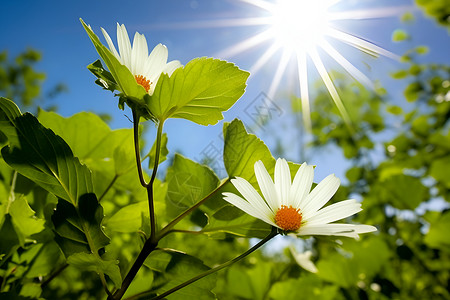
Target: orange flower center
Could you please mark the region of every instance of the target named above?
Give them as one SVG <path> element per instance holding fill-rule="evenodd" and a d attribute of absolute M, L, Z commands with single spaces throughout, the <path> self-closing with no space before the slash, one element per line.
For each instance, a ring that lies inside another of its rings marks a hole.
<path fill-rule="evenodd" d="M 276 212 L 275 219 L 275 224 L 285 231 L 295 231 L 299 229 L 301 225 L 302 217 L 301 213 L 299 212 L 300 208 L 294 208 L 291 206 L 282 205 L 280 209 Z"/>
<path fill-rule="evenodd" d="M 140 75 L 135 75 L 136 82 L 140 85 L 143 86 L 147 93 L 149 91 L 151 84 L 150 80 L 146 79 L 144 76 Z"/>

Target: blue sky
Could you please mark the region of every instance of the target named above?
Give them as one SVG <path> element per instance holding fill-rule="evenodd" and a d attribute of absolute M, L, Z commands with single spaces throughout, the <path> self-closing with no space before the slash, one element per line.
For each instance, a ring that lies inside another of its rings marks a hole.
<path fill-rule="evenodd" d="M 260 9 L 237 0 L 205 0 L 187 1 L 177 0 L 155 1 L 113 1 L 3 1 L 2 7 L 0 51 L 7 50 L 11 58 L 30 47 L 39 50 L 43 55 L 42 62 L 36 67 L 48 75 L 44 85 L 44 92 L 59 82 L 66 84 L 69 90 L 51 101 L 59 107 L 59 113 L 66 117 L 80 111 L 91 111 L 113 115 L 112 128 L 119 128 L 132 126 L 124 114 L 130 116 L 130 112 L 117 110 L 117 101 L 110 92 L 104 91 L 94 84 L 94 78 L 85 67 L 99 58 L 80 22 L 79 18 L 90 24 L 96 33 L 100 35 L 100 27 L 104 27 L 115 40 L 116 21 L 125 24 L 131 36 L 136 30 L 146 35 L 150 47 L 162 42 L 169 48 L 169 60 L 178 59 L 184 64 L 195 57 L 206 56 L 215 57 L 228 47 L 254 35 L 263 29 L 259 26 L 218 26 L 217 20 L 236 19 L 247 17 L 260 17 L 264 12 Z M 421 59 L 425 62 L 443 63 L 450 64 L 450 39 L 447 31 L 424 16 L 422 12 L 414 7 L 412 0 L 366 0 L 362 1 L 344 0 L 340 3 L 350 9 L 362 8 L 374 10 L 387 7 L 402 7 L 399 11 L 389 17 L 366 20 L 354 20 L 340 23 L 343 30 L 361 37 L 399 55 L 416 45 L 428 45 L 432 51 Z M 204 127 L 182 120 L 170 120 L 164 129 L 169 135 L 169 150 L 175 151 L 180 150 L 190 158 L 201 159 L 202 152 L 210 143 L 220 148 L 220 134 L 222 125 Z M 337 49 L 345 55 L 373 81 L 379 81 L 386 87 L 393 101 L 402 101 L 401 96 L 403 84 L 393 83 L 388 74 L 400 67 L 400 63 L 385 57 L 371 59 L 344 45 Z M 237 117 L 251 124 L 249 105 L 263 93 L 268 93 L 278 61 L 275 56 L 258 72 L 250 77 L 246 93 L 231 110 L 225 113 L 225 120 L 229 121 Z M 288 72 L 282 79 L 277 93 L 270 99 L 282 109 L 284 96 L 291 93 L 299 95 L 297 78 Z M 246 70 L 250 69 L 256 59 L 265 50 L 263 46 L 226 58 Z M 326 157 L 310 157 L 310 163 L 320 163 L 319 178 L 331 173 L 340 173 L 334 165 L 337 159 L 333 154 Z M 413 40 L 403 43 L 391 42 L 392 31 L 398 28 L 405 28 L 413 34 Z M 416 22 L 408 26 L 400 22 L 401 13 L 411 11 L 416 17 Z M 264 140 L 264 128 L 256 132 Z M 207 22 L 210 26 L 203 28 L 196 25 Z"/>

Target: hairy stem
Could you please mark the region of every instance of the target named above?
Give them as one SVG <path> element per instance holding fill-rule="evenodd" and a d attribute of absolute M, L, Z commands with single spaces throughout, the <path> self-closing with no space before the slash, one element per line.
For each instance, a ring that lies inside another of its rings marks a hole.
<path fill-rule="evenodd" d="M 157 171 L 159 164 L 160 151 L 162 134 L 164 121 L 161 121 L 158 125 L 156 140 L 156 145 L 155 160 L 151 177 L 150 181 L 147 186 L 147 191 L 149 206 L 150 224 L 151 228 L 150 240 L 157 243 L 156 234 L 156 222 L 154 210 L 154 201 L 153 197 L 154 181 L 156 177 Z"/>
<path fill-rule="evenodd" d="M 140 156 L 139 137 L 139 121 L 140 117 L 137 112 L 137 111 L 133 109 L 133 126 L 134 144 L 136 160 L 138 172 L 139 179 L 142 186 L 146 188 L 147 187 L 147 183 L 146 183 L 144 178 L 143 173 Z"/>

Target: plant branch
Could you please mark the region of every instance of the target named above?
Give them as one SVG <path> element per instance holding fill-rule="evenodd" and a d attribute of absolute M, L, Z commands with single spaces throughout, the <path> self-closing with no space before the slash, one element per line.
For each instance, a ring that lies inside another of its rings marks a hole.
<path fill-rule="evenodd" d="M 150 181 L 146 183 L 143 177 L 142 169 L 139 150 L 138 129 L 138 119 L 139 117 L 135 111 L 133 111 L 134 126 L 135 148 L 136 159 L 141 185 L 146 188 L 148 197 L 151 232 L 150 236 L 146 241 L 141 251 L 123 281 L 120 289 L 117 290 L 113 295 L 109 295 L 107 299 L 110 300 L 117 300 L 121 299 L 136 275 L 148 256 L 157 246 L 159 239 L 156 238 L 156 221 L 155 217 L 153 195 L 154 181 L 156 177 L 159 161 L 163 124 L 162 120 L 158 125 L 156 141 L 156 146 L 155 161 Z"/>
<path fill-rule="evenodd" d="M 149 238 L 145 243 L 143 247 L 136 260 L 127 274 L 122 283 L 121 288 L 116 291 L 114 295 L 108 296 L 107 300 L 118 300 L 122 298 L 132 281 L 150 253 L 157 247 L 157 243 L 153 243 Z"/>
<path fill-rule="evenodd" d="M 114 184 L 117 179 L 118 179 L 119 175 L 117 174 L 116 173 L 114 177 L 107 187 L 100 197 L 98 198 L 98 202 L 100 202 L 111 188 Z"/>
<path fill-rule="evenodd" d="M 48 278 L 41 283 L 41 289 L 42 289 L 46 286 L 56 277 L 64 270 L 70 265 L 66 263 L 61 266 Z"/>
<path fill-rule="evenodd" d="M 216 272 L 235 263 L 244 258 L 259 248 L 267 242 L 278 234 L 277 228 L 272 226 L 272 231 L 262 240 L 254 246 L 242 254 L 238 256 L 233 259 L 222 264 L 205 272 L 194 277 L 175 287 L 151 299 L 156 300 L 162 299 L 171 294 L 186 286 L 195 282 L 201 279 L 206 276 Z M 155 291 L 148 291 L 152 293 Z"/>
<path fill-rule="evenodd" d="M 191 207 L 187 209 L 173 220 L 160 231 L 158 235 L 158 240 L 162 238 L 166 235 L 171 232 L 173 232 L 171 229 L 187 215 L 200 206 L 206 201 L 209 199 L 229 181 L 229 178 L 226 178 L 222 183 L 201 200 Z"/>

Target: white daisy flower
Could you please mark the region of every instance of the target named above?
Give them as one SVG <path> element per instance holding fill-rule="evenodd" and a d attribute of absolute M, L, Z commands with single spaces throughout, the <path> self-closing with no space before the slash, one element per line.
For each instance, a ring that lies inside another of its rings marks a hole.
<path fill-rule="evenodd" d="M 126 66 L 134 76 L 138 84 L 144 87 L 148 94 L 152 95 L 161 73 L 166 73 L 170 76 L 176 69 L 182 66 L 179 61 L 175 60 L 167 63 L 168 55 L 168 51 L 166 46 L 159 44 L 155 47 L 149 56 L 147 42 L 145 36 L 136 32 L 133 41 L 133 46 L 131 45 L 125 25 L 121 25 L 117 24 L 117 37 L 119 53 L 116 49 L 108 33 L 102 28 L 101 29 L 111 52 L 117 58 L 121 64 Z"/>
<path fill-rule="evenodd" d="M 314 167 L 303 163 L 296 174 L 292 183 L 288 163 L 283 159 L 278 159 L 275 166 L 274 182 L 261 161 L 257 161 L 254 166 L 256 178 L 263 197 L 257 192 L 249 182 L 242 178 L 237 177 L 231 180 L 232 183 L 241 194 L 243 198 L 233 193 L 223 193 L 225 200 L 249 214 L 269 224 L 278 228 L 285 233 L 293 233 L 299 236 L 306 235 L 323 235 L 344 236 L 358 238 L 358 234 L 376 231 L 375 226 L 334 223 L 333 222 L 350 216 L 362 210 L 361 205 L 354 200 L 345 200 L 322 208 L 336 192 L 340 184 L 340 180 L 332 174 L 323 179 L 311 192 L 314 174 Z"/>

